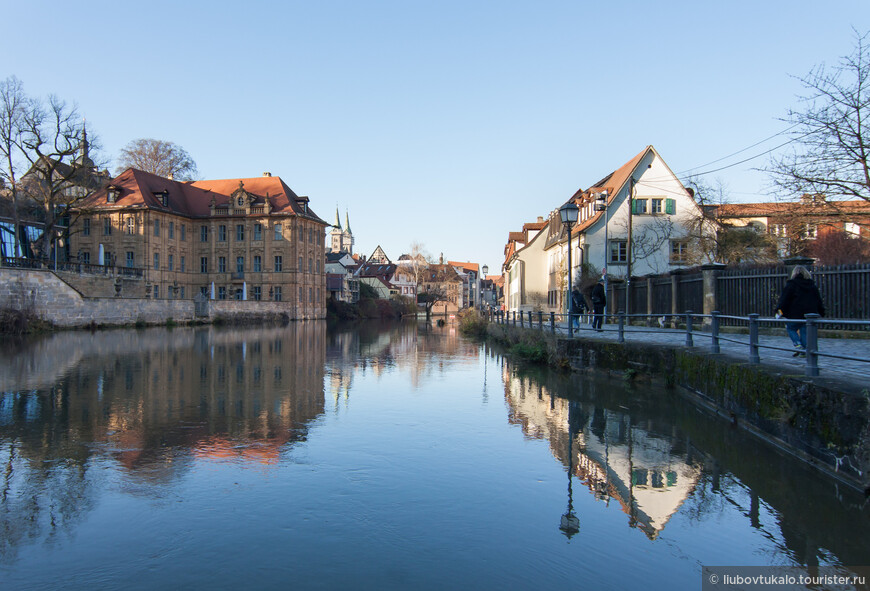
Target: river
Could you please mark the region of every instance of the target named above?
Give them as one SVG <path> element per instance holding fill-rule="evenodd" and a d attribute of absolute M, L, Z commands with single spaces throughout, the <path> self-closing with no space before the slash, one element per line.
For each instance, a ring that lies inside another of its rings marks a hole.
<path fill-rule="evenodd" d="M 870 507 L 864 497 L 692 404 L 678 391 L 608 376 L 583 376 L 515 363 L 496 348 L 461 338 L 453 325 L 370 324 L 341 328 L 310 320 L 281 327 L 185 327 L 62 333 L 0 343 L 0 526 L 0 589 L 270 589 L 699 589 L 703 565 L 795 565 L 809 573 L 828 565 L 843 573 L 870 561 Z"/>

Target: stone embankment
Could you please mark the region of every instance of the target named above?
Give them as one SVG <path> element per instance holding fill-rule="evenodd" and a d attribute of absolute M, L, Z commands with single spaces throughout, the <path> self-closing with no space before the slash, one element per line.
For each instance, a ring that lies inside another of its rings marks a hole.
<path fill-rule="evenodd" d="M 619 374 L 637 383 L 652 380 L 676 387 L 695 403 L 754 433 L 769 442 L 807 461 L 840 481 L 870 494 L 870 392 L 864 380 L 851 380 L 845 375 L 806 378 L 800 365 L 791 365 L 780 362 L 753 364 L 730 353 L 712 354 L 700 348 L 641 341 L 619 343 L 606 337 L 584 335 L 573 339 L 561 335 L 490 323 L 488 330 L 490 336 L 508 345 L 522 343 L 525 347 L 543 350 L 552 365 L 567 367 L 574 371 L 602 371 Z"/>
<path fill-rule="evenodd" d="M 325 317 L 325 310 L 316 309 L 313 314 L 299 313 L 291 303 L 268 301 L 207 300 L 198 304 L 194 300 L 117 297 L 87 297 L 52 271 L 2 268 L 0 272 L 0 309 L 9 309 L 24 313 L 58 328 L 71 328 L 95 326 L 118 326 L 140 324 L 154 324 L 226 321 L 233 323 L 269 321 L 282 321 Z"/>

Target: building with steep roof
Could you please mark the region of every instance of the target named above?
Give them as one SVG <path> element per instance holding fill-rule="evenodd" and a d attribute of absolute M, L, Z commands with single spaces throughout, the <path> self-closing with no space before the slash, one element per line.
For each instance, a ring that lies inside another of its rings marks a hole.
<path fill-rule="evenodd" d="M 279 177 L 266 173 L 261 177 L 180 182 L 131 168 L 111 180 L 108 185 L 81 201 L 76 208 L 77 216 L 71 232 L 71 251 L 77 253 L 81 262 L 143 269 L 147 296 L 157 298 L 191 298 L 200 293 L 213 299 L 266 300 L 286 302 L 290 318 L 319 318 L 325 316 L 325 222 L 309 207 L 309 197 L 296 195 Z"/>
<path fill-rule="evenodd" d="M 686 266 L 691 261 L 690 250 L 698 245 L 692 233 L 703 213 L 691 194 L 681 183 L 651 144 L 620 167 L 586 189 L 580 189 L 568 199 L 579 207 L 578 221 L 571 229 L 571 265 L 572 281 L 577 279 L 582 267 L 604 274 L 611 279 L 626 280 L 630 277 L 664 272 Z M 505 296 L 507 309 L 514 311 L 539 310 L 565 312 L 568 271 L 568 236 L 557 207 L 543 220 L 524 226 L 523 232 L 511 232 L 505 248 Z M 543 304 L 539 295 L 546 293 Z M 703 225 L 702 231 L 712 231 Z M 614 307 L 623 305 L 612 301 Z"/>
<path fill-rule="evenodd" d="M 392 262 L 379 244 L 372 253 L 367 260 L 371 262 L 375 262 L 385 264 L 389 264 Z"/>

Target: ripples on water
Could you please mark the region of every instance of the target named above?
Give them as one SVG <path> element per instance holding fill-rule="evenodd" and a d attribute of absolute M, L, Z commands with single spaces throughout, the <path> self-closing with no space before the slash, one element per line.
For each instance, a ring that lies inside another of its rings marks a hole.
<path fill-rule="evenodd" d="M 377 325 L 329 329 L 319 321 L 278 328 L 222 329 L 212 327 L 69 333 L 2 345 L 0 360 L 0 464 L 2 468 L 0 586 L 15 588 L 410 588 L 700 588 L 701 565 L 801 565 L 809 572 L 821 565 L 856 566 L 869 562 L 868 506 L 862 497 L 686 403 L 679 393 L 651 386 L 515 366 L 495 349 L 460 339 L 453 326 Z"/>

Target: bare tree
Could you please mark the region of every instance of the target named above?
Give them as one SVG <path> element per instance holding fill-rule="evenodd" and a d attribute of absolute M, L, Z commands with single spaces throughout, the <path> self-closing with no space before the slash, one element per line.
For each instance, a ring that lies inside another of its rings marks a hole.
<path fill-rule="evenodd" d="M 729 203 L 726 186 L 720 178 L 711 182 L 699 177 L 689 177 L 683 184 L 694 193 L 693 197 L 698 205 L 698 214 L 689 218 L 684 224 L 685 228 L 690 239 L 689 258 L 688 263 L 693 264 L 701 264 L 719 262 L 727 262 L 723 259 L 721 239 L 726 228 L 719 215 L 719 208 Z"/>
<path fill-rule="evenodd" d="M 96 140 L 88 141 L 84 123 L 74 105 L 69 105 L 54 95 L 49 95 L 47 102 L 35 99 L 26 100 L 21 120 L 21 128 L 17 146 L 29 166 L 19 185 L 19 206 L 24 202 L 35 207 L 39 212 L 45 229 L 35 244 L 39 255 L 44 258 L 48 255 L 61 218 L 74 211 L 74 207 L 100 187 L 105 175 L 97 172 L 96 164 L 90 157 L 89 146 L 98 147 Z"/>
<path fill-rule="evenodd" d="M 164 177 L 183 181 L 196 180 L 198 173 L 196 164 L 190 155 L 180 146 L 172 142 L 145 138 L 130 141 L 122 150 L 118 161 L 119 173 L 128 168 L 135 168 Z"/>
<path fill-rule="evenodd" d="M 694 196 L 700 212 L 683 223 L 690 241 L 686 264 L 695 265 L 717 262 L 731 265 L 751 263 L 761 264 L 774 262 L 778 260 L 775 240 L 762 229 L 752 226 L 737 226 L 730 224 L 720 216 L 721 208 L 730 204 L 726 185 L 719 179 L 710 182 L 698 177 L 689 177 L 684 184 L 694 190 Z"/>
<path fill-rule="evenodd" d="M 793 125 L 794 146 L 790 152 L 772 160 L 766 170 L 771 174 L 775 186 L 792 196 L 821 195 L 827 198 L 856 198 L 870 201 L 870 131 L 867 127 L 870 115 L 870 48 L 867 44 L 869 32 L 861 35 L 855 30 L 856 46 L 851 55 L 844 56 L 836 67 L 827 70 L 824 65 L 817 66 L 805 77 L 799 79 L 808 91 L 807 95 L 799 98 L 806 106 L 802 111 L 789 110 L 785 121 Z"/>
<path fill-rule="evenodd" d="M 423 274 L 430 264 L 429 260 L 430 258 L 426 252 L 423 244 L 415 241 L 411 243 L 409 255 L 410 261 L 405 265 L 413 277 L 415 288 L 415 292 L 419 293 L 421 281 Z"/>
<path fill-rule="evenodd" d="M 633 224 L 631 236 L 631 259 L 632 269 L 639 261 L 645 261 L 658 273 L 665 272 L 667 265 L 667 259 L 664 260 L 664 268 L 662 268 L 661 257 L 655 256 L 669 241 L 673 234 L 675 225 L 670 216 L 655 216 L 645 220 L 644 225 Z M 614 226 L 620 230 L 623 236 L 628 236 L 628 218 L 615 222 Z M 611 239 L 619 235 L 619 231 L 617 235 L 611 234 Z"/>
<path fill-rule="evenodd" d="M 21 82 L 13 75 L 0 83 L 0 154 L 3 160 L 0 170 L 0 189 L 2 189 L 2 207 L 0 213 L 8 213 L 13 219 L 14 248 L 13 257 L 21 257 L 20 244 L 19 185 L 24 159 L 19 147 L 26 99 Z"/>

